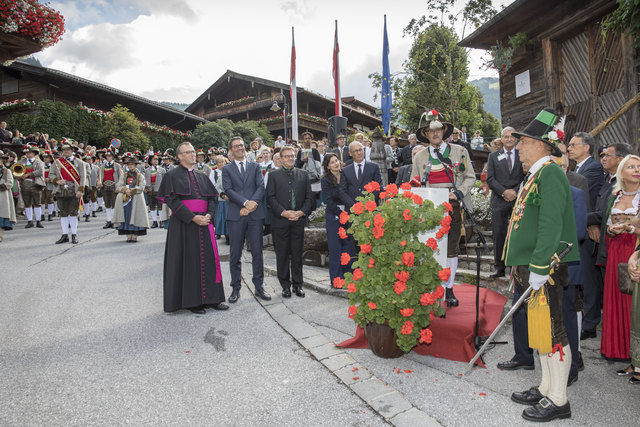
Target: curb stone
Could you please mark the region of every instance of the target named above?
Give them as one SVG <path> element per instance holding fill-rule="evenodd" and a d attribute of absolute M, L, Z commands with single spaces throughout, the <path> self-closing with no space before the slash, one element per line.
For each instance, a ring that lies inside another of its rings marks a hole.
<path fill-rule="evenodd" d="M 291 335 L 294 340 L 304 348 L 346 386 L 357 395 L 379 415 L 385 420 L 395 426 L 401 427 L 430 426 L 441 426 L 439 422 L 414 406 L 402 394 L 373 375 L 342 349 L 337 346 L 314 327 L 292 311 L 283 303 L 279 293 L 275 291 L 271 285 L 265 281 L 264 287 L 272 296 L 272 301 L 264 301 L 255 297 L 253 288 L 247 285 L 251 282 L 250 273 L 243 273 L 242 280 L 249 291 L 264 309 L 281 328 Z M 346 298 L 346 294 L 338 291 L 334 291 L 305 281 L 304 285 L 319 292 Z M 275 277 L 275 269 L 265 265 L 264 270 Z M 243 262 L 246 267 L 251 265 L 243 253 Z"/>

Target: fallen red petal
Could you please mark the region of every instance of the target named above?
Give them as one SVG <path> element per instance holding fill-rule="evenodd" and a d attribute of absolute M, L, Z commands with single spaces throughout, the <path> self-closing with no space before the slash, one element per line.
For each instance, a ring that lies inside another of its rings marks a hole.
<path fill-rule="evenodd" d="M 479 396 L 486 396 L 486 393 L 479 393 Z"/>
<path fill-rule="evenodd" d="M 356 380 L 357 380 L 361 377 L 354 377 L 351 379 Z"/>
<path fill-rule="evenodd" d="M 411 373 L 414 371 L 405 369 L 404 372 L 407 373 Z"/>
<path fill-rule="evenodd" d="M 358 371 L 358 370 L 357 366 L 356 368 L 352 369 L 352 372 Z"/>

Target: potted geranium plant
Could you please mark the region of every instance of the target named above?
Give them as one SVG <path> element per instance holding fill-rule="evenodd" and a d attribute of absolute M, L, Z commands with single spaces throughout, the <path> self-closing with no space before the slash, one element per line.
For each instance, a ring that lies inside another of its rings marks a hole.
<path fill-rule="evenodd" d="M 442 239 L 449 233 L 451 218 L 446 212 L 452 210 L 448 201 L 436 207 L 429 201 L 412 192 L 410 184 L 403 184 L 401 193 L 396 185 L 390 184 L 379 195 L 380 204 L 376 203 L 374 194 L 381 189 L 375 181 L 364 186 L 367 194 L 357 198 L 350 214 L 343 212 L 339 219 L 342 224 L 350 223 L 348 230 L 341 227 L 339 233 L 341 238 L 347 238 L 347 234 L 352 234 L 359 247 L 359 253 L 352 266 L 354 273 L 346 273 L 344 279 L 336 278 L 333 285 L 339 288 L 346 287 L 349 301 L 349 317 L 365 330 L 370 347 L 375 354 L 384 357 L 396 357 L 410 350 L 419 343 L 431 343 L 432 333 L 428 327 L 434 315 L 440 316 L 445 313 L 440 301 L 445 294 L 440 282 L 448 280 L 450 270 L 440 266 L 433 256 L 438 246 L 438 239 Z M 419 240 L 419 234 L 437 229 L 436 238 L 431 238 L 424 242 Z M 388 337 L 394 337 L 397 349 L 389 349 Z M 343 253 L 341 262 L 345 265 L 351 261 L 349 254 Z M 386 333 L 387 339 L 378 342 Z"/>

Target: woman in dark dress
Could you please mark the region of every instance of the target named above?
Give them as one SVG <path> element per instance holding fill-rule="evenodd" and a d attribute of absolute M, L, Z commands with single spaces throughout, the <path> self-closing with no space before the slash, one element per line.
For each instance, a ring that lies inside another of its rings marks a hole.
<path fill-rule="evenodd" d="M 330 277 L 332 285 L 336 277 L 343 278 L 345 272 L 349 271 L 348 266 L 341 266 L 341 254 L 344 252 L 350 252 L 348 240 L 340 238 L 338 233 L 341 226 L 346 229 L 348 224 L 341 225 L 339 215 L 346 210 L 345 206 L 351 206 L 354 202 L 344 191 L 340 189 L 341 169 L 340 161 L 336 154 L 332 153 L 325 154 L 323 163 L 324 171 L 324 176 L 321 180 L 322 193 L 326 204 L 326 229 L 330 261 Z"/>

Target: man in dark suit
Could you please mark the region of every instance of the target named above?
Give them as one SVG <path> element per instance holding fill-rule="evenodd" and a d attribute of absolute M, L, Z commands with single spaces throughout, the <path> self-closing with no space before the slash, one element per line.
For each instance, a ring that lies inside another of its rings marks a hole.
<path fill-rule="evenodd" d="M 282 168 L 270 172 L 266 191 L 268 204 L 271 215 L 271 228 L 277 263 L 277 275 L 283 290 L 281 295 L 286 298 L 290 298 L 292 284 L 294 293 L 300 297 L 304 297 L 305 293 L 302 289 L 303 278 L 302 269 L 302 259 L 305 223 L 307 218 L 314 209 L 315 201 L 308 175 L 305 171 L 294 167 L 295 163 L 295 156 L 293 148 L 289 146 L 281 148 Z"/>
<path fill-rule="evenodd" d="M 362 144 L 356 141 L 349 145 L 350 154 L 353 159 L 353 163 L 343 168 L 343 174 L 345 179 L 341 179 L 340 185 L 348 196 L 352 199 L 353 203 L 346 208 L 351 208 L 357 197 L 361 196 L 365 185 L 372 181 L 376 181 L 382 189 L 383 184 L 379 166 L 375 163 L 366 161 L 365 158 L 364 148 Z M 376 192 L 376 201 L 379 195 Z"/>
<path fill-rule="evenodd" d="M 587 261 L 581 263 L 584 280 L 583 289 L 583 301 L 585 309 L 585 317 L 583 318 L 581 339 L 596 338 L 596 326 L 600 323 L 603 282 L 600 269 L 596 264 L 597 253 L 596 242 L 591 239 L 586 239 L 584 244 L 580 247 L 582 260 Z M 601 163 L 591 156 L 595 153 L 596 143 L 592 136 L 584 132 L 576 132 L 567 147 L 569 158 L 577 162 L 575 172 L 585 177 L 589 185 L 589 213 L 594 211 L 600 190 L 604 183 L 604 170 Z"/>
<path fill-rule="evenodd" d="M 516 130 L 511 127 L 505 127 L 502 132 L 503 148 L 490 154 L 488 158 L 487 173 L 487 183 L 492 191 L 490 203 L 492 214 L 492 225 L 494 249 L 494 262 L 495 272 L 489 277 L 496 278 L 505 276 L 505 265 L 502 259 L 502 254 L 510 217 L 520 184 L 524 178 L 524 174 L 518 152 L 515 148 L 516 138 L 511 134 Z"/>
<path fill-rule="evenodd" d="M 417 138 L 415 134 L 411 134 L 408 136 L 409 144 L 410 145 L 403 147 L 398 156 L 398 165 L 401 166 L 408 165 L 412 164 L 413 159 L 412 158 L 412 149 L 416 146 L 417 142 Z"/>
<path fill-rule="evenodd" d="M 410 182 L 412 178 L 411 175 L 413 164 L 403 165 L 398 171 L 398 174 L 395 183 L 398 186 L 406 182 Z M 412 157 L 415 158 L 416 154 L 425 149 L 424 145 L 416 145 L 412 151 Z"/>
<path fill-rule="evenodd" d="M 349 149 L 346 145 L 346 137 L 342 134 L 338 134 L 336 137 L 336 142 L 338 147 L 332 150 L 338 157 L 341 163 L 342 168 L 352 163 L 353 161 L 349 153 Z"/>
<path fill-rule="evenodd" d="M 252 257 L 253 276 L 252 280 L 255 287 L 255 294 L 263 300 L 271 300 L 271 297 L 263 290 L 263 261 L 262 242 L 264 215 L 264 209 L 261 205 L 264 194 L 263 178 L 260 166 L 256 163 L 247 161 L 244 142 L 240 136 L 234 136 L 229 143 L 229 149 L 235 159 L 222 169 L 222 180 L 224 191 L 228 198 L 227 219 L 230 241 L 230 267 L 232 292 L 229 298 L 229 302 L 234 303 L 239 299 L 241 284 L 241 258 L 243 246 L 246 238 Z"/>

